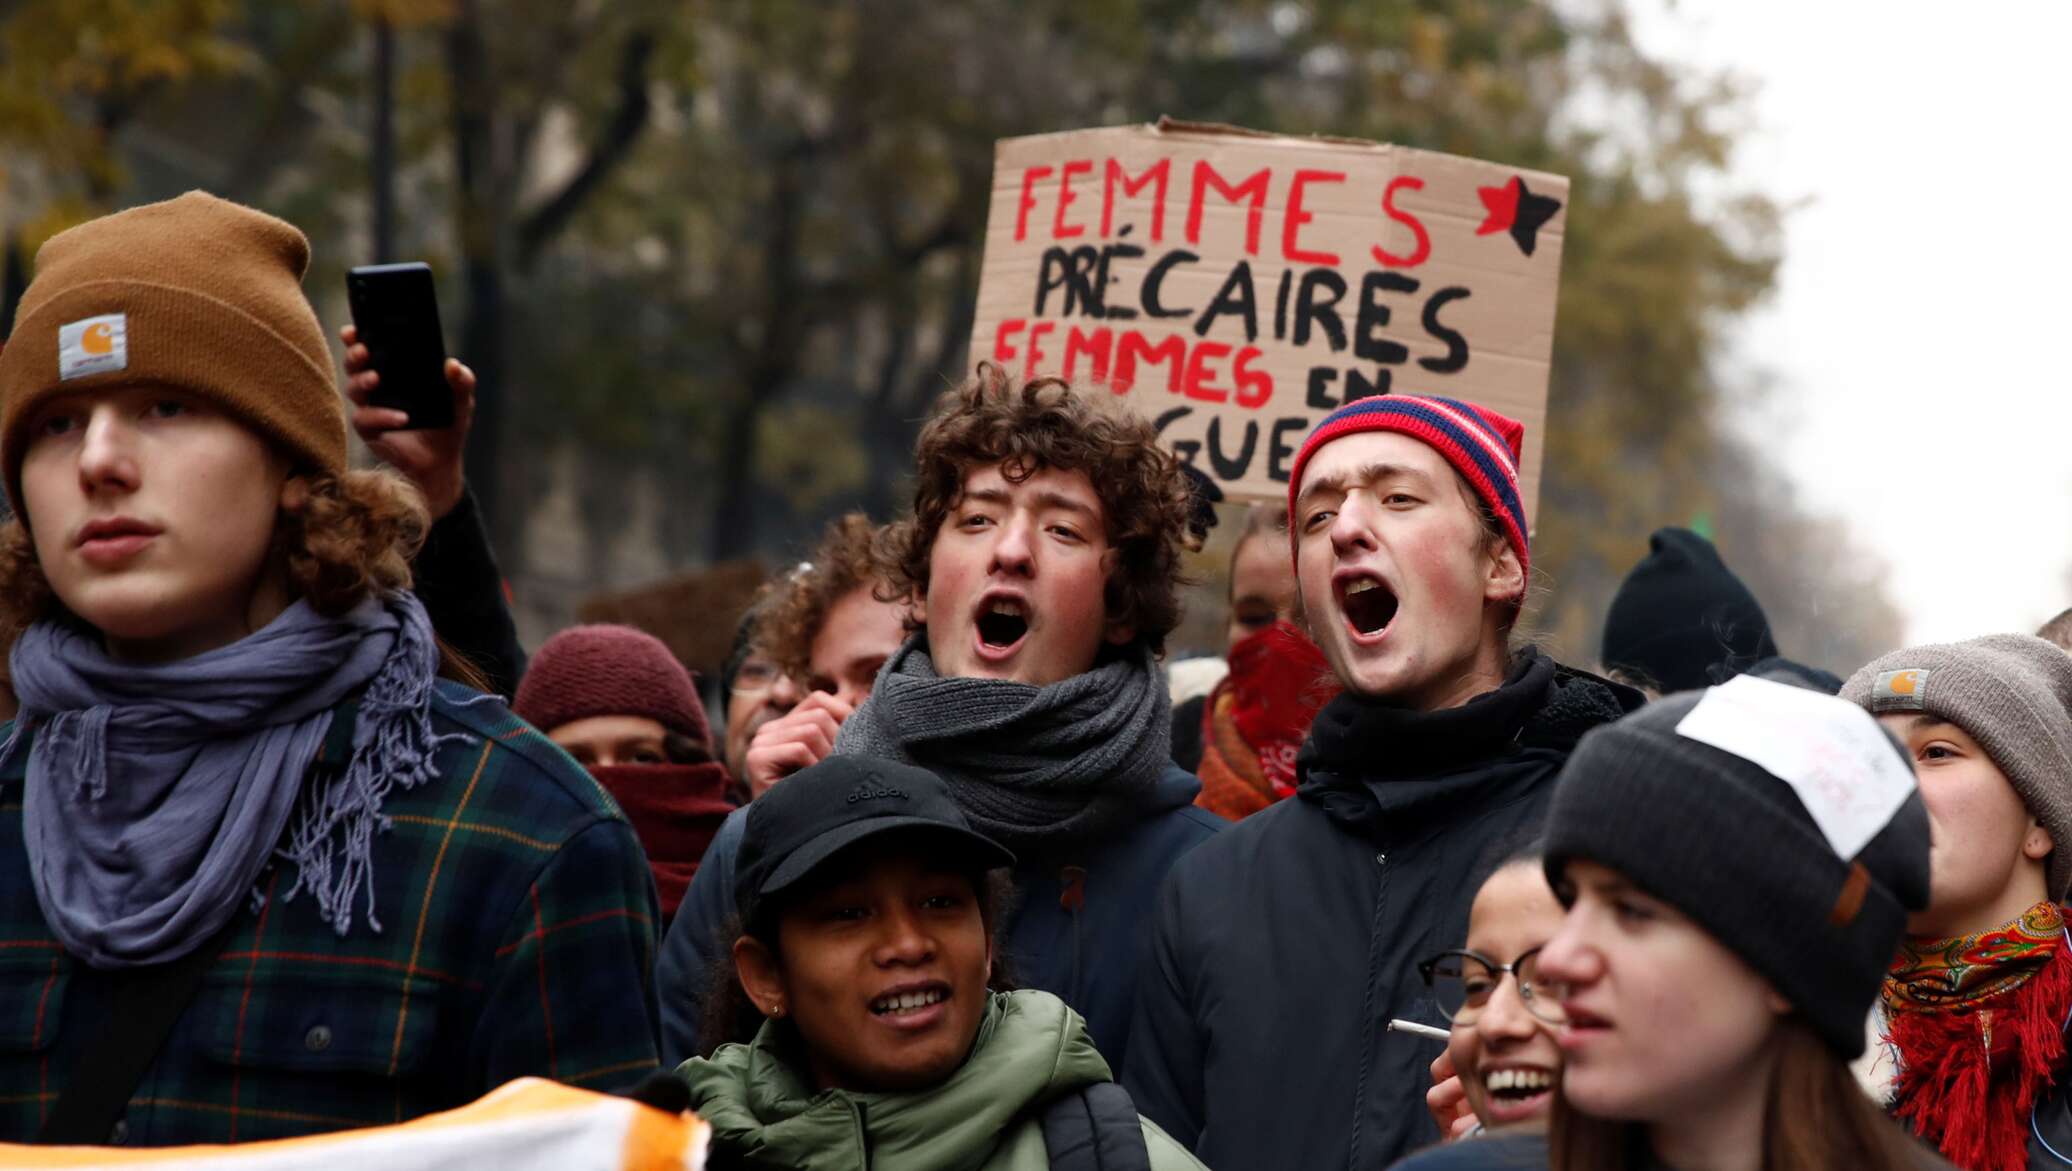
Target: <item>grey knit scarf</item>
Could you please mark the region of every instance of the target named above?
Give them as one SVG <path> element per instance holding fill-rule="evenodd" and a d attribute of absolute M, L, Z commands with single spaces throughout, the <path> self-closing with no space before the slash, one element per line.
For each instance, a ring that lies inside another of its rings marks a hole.
<path fill-rule="evenodd" d="M 17 642 L 9 663 L 22 710 L 2 760 L 33 726 L 22 809 L 26 850 L 35 893 L 51 930 L 69 951 L 99 969 L 169 962 L 199 946 L 229 921 L 274 856 L 293 862 L 299 875 L 283 901 L 306 890 L 341 937 L 351 928 L 355 895 L 365 890 L 368 923 L 378 931 L 372 900 L 372 842 L 387 793 L 432 779 L 434 753 L 443 741 L 428 718 L 439 651 L 418 600 L 405 594 L 326 619 L 299 600 L 264 628 L 238 642 L 185 660 L 143 665 L 112 660 L 94 635 L 51 622 L 34 625 Z M 305 795 L 305 778 L 325 739 L 335 706 L 361 692 L 349 766 Z"/>
<path fill-rule="evenodd" d="M 925 633 L 916 633 L 880 671 L 871 694 L 843 724 L 834 751 L 894 759 L 924 767 L 940 775 L 975 828 L 1017 852 L 1039 854 L 1112 830 L 1154 802 L 1153 789 L 1170 761 L 1170 700 L 1149 650 L 1135 644 L 1089 671 L 1043 687 L 1011 681 L 937 676 L 925 645 Z"/>

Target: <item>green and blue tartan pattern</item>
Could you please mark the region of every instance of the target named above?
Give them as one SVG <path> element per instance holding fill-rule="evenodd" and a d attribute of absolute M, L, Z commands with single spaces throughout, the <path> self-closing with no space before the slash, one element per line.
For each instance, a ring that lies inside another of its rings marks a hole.
<path fill-rule="evenodd" d="M 345 939 L 324 923 L 307 895 L 281 901 L 296 877 L 276 863 L 259 880 L 270 897 L 241 909 L 221 954 L 133 1098 L 119 1130 L 123 1142 L 155 1146 L 246 1141 L 397 1122 L 464 1103 L 513 1078 L 534 1074 L 593 1089 L 616 1089 L 657 1068 L 657 1008 L 652 974 L 659 917 L 650 871 L 633 831 L 605 791 L 559 749 L 502 705 L 443 682 L 433 711 L 437 730 L 468 735 L 439 749 L 436 779 L 387 799 L 388 829 L 376 838 L 372 889 L 381 932 L 371 930 L 363 903 Z M 30 1142 L 98 1025 L 108 997 L 100 978 L 64 952 L 47 928 L 32 888 L 20 812 L 27 753 L 19 751 L 0 776 L 0 1141 Z M 350 737 L 332 736 L 316 768 L 338 767 Z"/>

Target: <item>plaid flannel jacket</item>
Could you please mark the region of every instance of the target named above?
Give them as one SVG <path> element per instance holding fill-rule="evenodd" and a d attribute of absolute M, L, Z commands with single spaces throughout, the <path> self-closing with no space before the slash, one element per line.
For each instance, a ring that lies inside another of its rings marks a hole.
<path fill-rule="evenodd" d="M 258 880 L 268 899 L 240 910 L 226 944 L 133 1097 L 111 1141 L 155 1146 L 267 1139 L 399 1121 L 464 1103 L 515 1077 L 536 1074 L 594 1090 L 628 1085 L 658 1067 L 653 961 L 658 914 L 651 876 L 633 831 L 604 790 L 543 736 L 495 701 L 461 702 L 475 693 L 443 681 L 433 709 L 436 728 L 469 736 L 439 750 L 437 779 L 390 795 L 383 810 L 393 824 L 376 838 L 373 879 L 378 934 L 360 909 L 346 938 L 324 923 L 307 895 L 281 901 L 295 877 L 276 862 Z M 17 751 L 0 776 L 0 1141 L 30 1142 L 96 1030 L 109 997 L 104 978 L 66 954 L 48 930 L 34 894 L 24 848 L 21 805 L 27 752 Z M 341 708 L 315 769 L 342 767 L 350 753 L 350 713 Z"/>

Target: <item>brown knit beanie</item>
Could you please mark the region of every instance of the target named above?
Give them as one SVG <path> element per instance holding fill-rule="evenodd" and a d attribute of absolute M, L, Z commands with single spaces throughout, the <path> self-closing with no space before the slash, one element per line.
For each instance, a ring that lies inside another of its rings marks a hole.
<path fill-rule="evenodd" d="M 2045 639 L 2003 633 L 1950 644 L 1927 645 L 1887 654 L 1850 676 L 1840 695 L 1875 714 L 1919 712 L 1953 723 L 1975 739 L 2021 797 L 2029 811 L 2050 834 L 2055 848 L 2048 865 L 2048 895 L 2061 903 L 2072 890 L 2072 657 Z"/>
<path fill-rule="evenodd" d="M 19 480 L 28 423 L 38 403 L 58 393 L 135 383 L 157 383 L 192 393 L 218 405 L 320 472 L 343 473 L 347 464 L 346 418 L 325 336 L 300 285 L 309 261 L 309 242 L 297 228 L 270 215 L 199 192 L 105 216 L 54 236 L 38 251 L 34 278 L 21 298 L 13 332 L 0 352 L 0 459 L 11 504 L 22 515 Z"/>
<path fill-rule="evenodd" d="M 544 732 L 578 720 L 600 716 L 638 716 L 652 719 L 709 747 L 712 742 L 706 714 L 688 671 L 660 640 L 634 627 L 610 624 L 572 626 L 551 637 L 531 658 L 512 705 L 516 714 Z"/>

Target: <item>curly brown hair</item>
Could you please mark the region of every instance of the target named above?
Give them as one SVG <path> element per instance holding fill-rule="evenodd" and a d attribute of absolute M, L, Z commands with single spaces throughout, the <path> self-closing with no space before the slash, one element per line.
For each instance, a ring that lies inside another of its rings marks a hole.
<path fill-rule="evenodd" d="M 1045 469 L 1084 472 L 1102 503 L 1108 543 L 1118 556 L 1104 593 L 1108 621 L 1130 625 L 1153 653 L 1163 653 L 1165 640 L 1181 619 L 1179 559 L 1193 500 L 1177 459 L 1161 446 L 1153 424 L 1117 405 L 1110 396 L 1081 393 L 1060 378 L 1018 379 L 984 361 L 963 385 L 941 396 L 918 438 L 913 512 L 885 529 L 877 548 L 881 569 L 894 594 L 925 595 L 933 544 L 943 524 L 959 504 L 967 475 L 976 469 L 998 465 L 1008 481 L 1019 483 Z"/>
<path fill-rule="evenodd" d="M 276 523 L 269 563 L 282 571 L 292 593 L 323 615 L 334 616 L 350 609 L 372 593 L 395 593 L 411 588 L 411 560 L 425 539 L 430 522 L 422 494 L 398 474 L 384 469 L 308 476 L 306 501 L 298 508 L 282 508 Z M 0 527 L 0 645 L 9 645 L 29 624 L 46 619 L 78 621 L 55 595 L 36 558 L 33 541 L 25 525 L 17 518 Z M 464 664 L 449 664 L 464 682 L 472 682 Z"/>
<path fill-rule="evenodd" d="M 750 643 L 795 681 L 810 678 L 811 645 L 835 604 L 858 588 L 871 587 L 875 592 L 882 583 L 871 552 L 877 531 L 863 512 L 849 512 L 830 523 L 809 560 L 793 572 L 772 583 L 773 591 L 767 600 L 758 603 Z"/>

